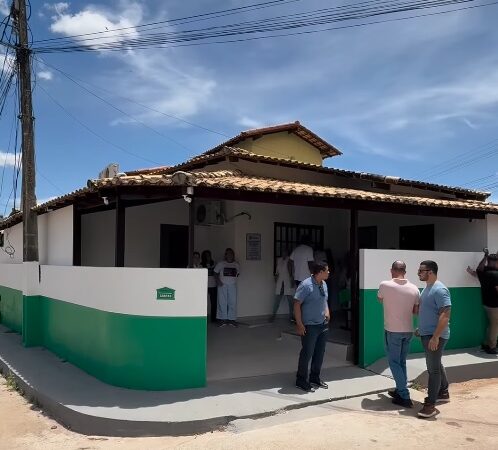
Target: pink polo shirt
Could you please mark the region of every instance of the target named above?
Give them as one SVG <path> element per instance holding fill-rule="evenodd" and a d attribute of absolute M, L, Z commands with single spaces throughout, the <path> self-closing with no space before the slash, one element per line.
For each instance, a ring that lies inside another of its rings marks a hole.
<path fill-rule="evenodd" d="M 382 301 L 384 308 L 384 324 L 385 330 L 393 332 L 413 332 L 413 310 L 414 306 L 419 304 L 420 293 L 417 287 L 406 279 L 397 278 L 387 281 L 383 281 L 380 285 L 377 296 Z"/>

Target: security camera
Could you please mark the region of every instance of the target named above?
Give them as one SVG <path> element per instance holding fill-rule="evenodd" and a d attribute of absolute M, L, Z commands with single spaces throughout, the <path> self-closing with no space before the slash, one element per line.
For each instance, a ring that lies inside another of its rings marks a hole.
<path fill-rule="evenodd" d="M 190 203 L 192 202 L 192 198 L 189 196 L 185 194 L 183 195 L 182 196 L 185 202 Z"/>
<path fill-rule="evenodd" d="M 108 197 L 104 196 L 103 198 L 102 196 L 102 199 L 105 205 L 109 205 L 109 202 Z"/>

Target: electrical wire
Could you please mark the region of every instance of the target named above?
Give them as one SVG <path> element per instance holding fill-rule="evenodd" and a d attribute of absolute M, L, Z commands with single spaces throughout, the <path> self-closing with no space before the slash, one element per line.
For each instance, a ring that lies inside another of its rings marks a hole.
<path fill-rule="evenodd" d="M 333 12 L 333 8 L 328 8 L 325 15 L 322 10 L 300 13 L 300 18 L 289 15 L 278 18 L 269 18 L 256 21 L 242 22 L 238 24 L 231 24 L 200 29 L 179 31 L 170 33 L 155 33 L 134 39 L 125 39 L 117 42 L 97 43 L 86 45 L 79 44 L 64 46 L 55 46 L 35 47 L 34 51 L 40 53 L 63 52 L 115 51 L 150 48 L 168 48 L 181 46 L 235 42 L 320 32 L 336 29 L 356 27 L 398 20 L 405 20 L 417 17 L 423 17 L 462 10 L 494 5 L 498 2 L 470 6 L 415 16 L 401 17 L 389 20 L 363 23 L 338 27 L 281 34 L 266 34 L 262 36 L 248 37 L 242 37 L 238 39 L 226 39 L 230 37 L 234 37 L 252 34 L 271 33 L 305 27 L 313 27 L 330 23 L 355 20 L 390 14 L 469 3 L 473 3 L 476 0 L 445 0 L 424 1 L 376 2 L 375 6 L 369 5 L 365 8 L 359 8 L 349 4 L 350 11 Z M 220 41 L 213 41 L 209 39 L 223 37 L 225 39 Z"/>
<path fill-rule="evenodd" d="M 107 144 L 129 155 L 142 160 L 156 165 L 161 165 L 158 162 L 151 160 L 140 155 L 130 151 L 119 145 L 112 142 L 99 134 L 92 129 L 80 120 L 70 112 L 58 101 L 39 83 L 38 88 L 43 92 L 62 110 L 77 123 L 84 128 L 90 133 L 98 138 Z"/>

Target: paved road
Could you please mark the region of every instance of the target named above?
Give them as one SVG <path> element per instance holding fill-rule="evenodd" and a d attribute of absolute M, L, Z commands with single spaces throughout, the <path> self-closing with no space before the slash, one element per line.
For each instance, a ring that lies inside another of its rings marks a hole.
<path fill-rule="evenodd" d="M 452 402 L 440 407 L 441 413 L 436 420 L 425 421 L 415 418 L 416 410 L 399 410 L 392 405 L 384 394 L 357 398 L 289 412 L 264 419 L 235 421 L 228 429 L 198 436 L 150 438 L 109 438 L 79 435 L 63 428 L 27 402 L 15 391 L 10 390 L 5 380 L 0 378 L 0 449 L 58 450 L 143 449 L 189 448 L 196 449 L 279 449 L 298 448 L 309 449 L 352 448 L 413 449 L 442 448 L 496 449 L 498 434 L 498 379 L 471 381 L 451 386 Z M 412 391 L 413 398 L 420 401 L 426 395 L 422 392 Z"/>

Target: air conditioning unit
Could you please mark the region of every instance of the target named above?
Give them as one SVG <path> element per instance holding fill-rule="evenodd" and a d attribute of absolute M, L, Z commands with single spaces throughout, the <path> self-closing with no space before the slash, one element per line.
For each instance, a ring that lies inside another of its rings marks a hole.
<path fill-rule="evenodd" d="M 115 163 L 111 163 L 102 170 L 99 174 L 99 179 L 108 178 L 114 178 L 119 172 L 119 164 Z"/>
<path fill-rule="evenodd" d="M 195 224 L 200 225 L 222 225 L 225 223 L 224 204 L 221 200 L 203 200 L 197 199 L 195 205 Z"/>

